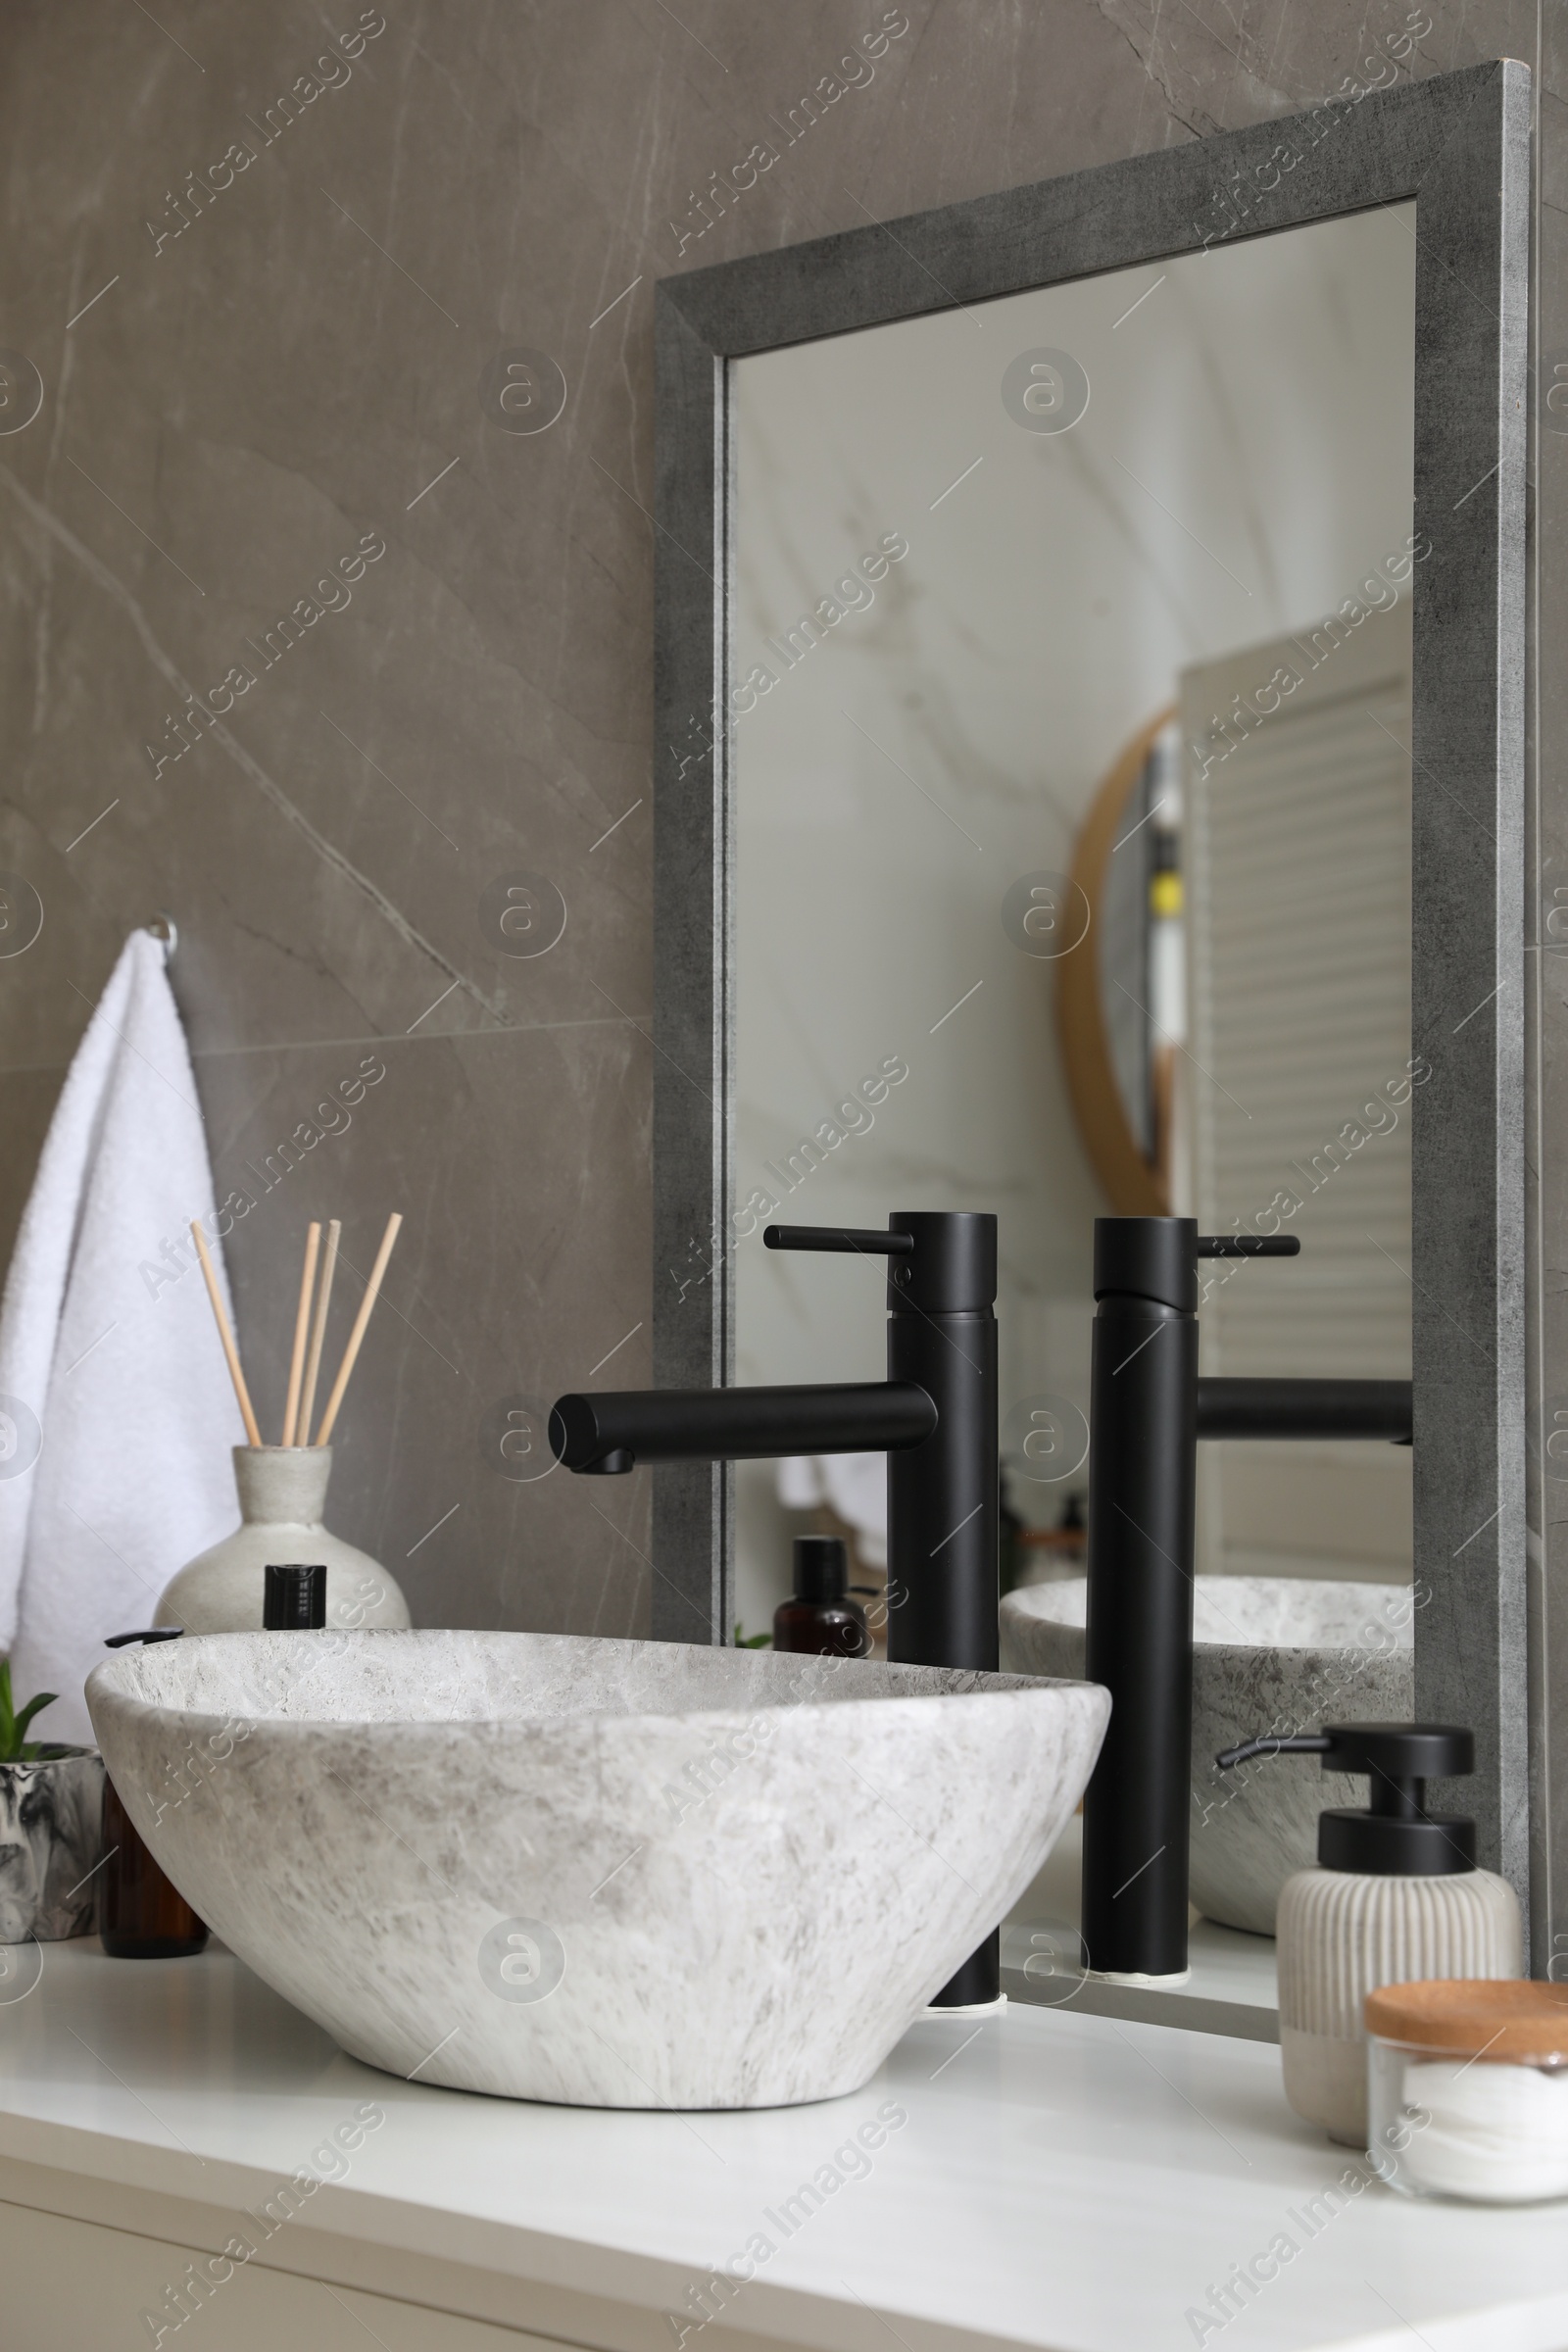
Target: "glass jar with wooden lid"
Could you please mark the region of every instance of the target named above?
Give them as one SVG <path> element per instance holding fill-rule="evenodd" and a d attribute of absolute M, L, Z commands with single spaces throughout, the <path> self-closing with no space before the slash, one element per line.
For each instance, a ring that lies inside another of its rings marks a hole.
<path fill-rule="evenodd" d="M 1370 2157 L 1382 2179 L 1405 2194 L 1497 2204 L 1527 2203 L 1568 2197 L 1568 1984 L 1514 1980 L 1449 1980 L 1388 1984 L 1369 1992 L 1364 2006 L 1368 2035 Z"/>

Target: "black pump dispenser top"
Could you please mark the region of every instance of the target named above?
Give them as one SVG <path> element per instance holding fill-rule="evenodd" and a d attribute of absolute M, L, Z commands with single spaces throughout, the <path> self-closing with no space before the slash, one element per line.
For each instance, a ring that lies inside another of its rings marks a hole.
<path fill-rule="evenodd" d="M 1318 1860 L 1324 1869 L 1367 1875 L 1423 1877 L 1464 1874 L 1476 1870 L 1474 1820 L 1428 1813 L 1423 1802 L 1427 1778 L 1469 1775 L 1475 1769 L 1473 1734 L 1467 1730 L 1433 1725 L 1366 1723 L 1324 1727 L 1318 1734 L 1253 1740 L 1220 1752 L 1214 1761 L 1223 1769 L 1268 1753 L 1318 1753 L 1324 1770 L 1369 1776 L 1370 1808 L 1328 1808 L 1319 1816 Z"/>

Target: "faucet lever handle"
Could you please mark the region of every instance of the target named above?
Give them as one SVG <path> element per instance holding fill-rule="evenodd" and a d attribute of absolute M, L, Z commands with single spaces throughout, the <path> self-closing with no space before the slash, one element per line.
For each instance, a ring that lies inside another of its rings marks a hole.
<path fill-rule="evenodd" d="M 1196 1256 L 1201 1258 L 1284 1257 L 1300 1254 L 1299 1237 L 1290 1236 L 1267 1237 L 1236 1234 L 1224 1236 L 1198 1236 L 1196 1244 Z"/>
<path fill-rule="evenodd" d="M 916 1247 L 913 1235 L 905 1232 L 868 1229 L 823 1228 L 790 1225 L 770 1225 L 764 1229 L 763 1242 L 767 1249 L 896 1256 L 911 1254 Z"/>

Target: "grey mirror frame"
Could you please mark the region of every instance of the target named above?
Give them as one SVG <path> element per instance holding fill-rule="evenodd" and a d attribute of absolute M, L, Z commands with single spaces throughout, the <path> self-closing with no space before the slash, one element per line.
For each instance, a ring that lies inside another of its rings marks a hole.
<path fill-rule="evenodd" d="M 1531 96 L 1528 68 L 1505 61 L 1328 102 L 1308 113 L 661 281 L 657 303 L 655 768 L 654 1376 L 660 1387 L 711 1387 L 733 1378 L 733 817 L 728 731 L 732 542 L 731 362 L 745 355 L 1143 263 L 1413 197 L 1416 209 L 1415 523 L 1434 543 L 1414 584 L 1412 1042 L 1434 1069 L 1412 1100 L 1416 1701 L 1419 1717 L 1474 1729 L 1478 1774 L 1434 1795 L 1477 1817 L 1481 1857 L 1528 1895 L 1529 1825 L 1525 1381 L 1524 949 L 1527 345 Z M 722 1642 L 732 1625 L 732 1478 L 720 1468 L 678 1466 L 654 1480 L 655 1638 Z"/>

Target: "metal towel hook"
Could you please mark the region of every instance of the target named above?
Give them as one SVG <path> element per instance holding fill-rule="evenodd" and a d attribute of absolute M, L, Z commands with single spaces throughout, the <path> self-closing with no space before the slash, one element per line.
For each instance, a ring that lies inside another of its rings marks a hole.
<path fill-rule="evenodd" d="M 160 909 L 145 929 L 163 946 L 166 965 L 172 958 L 177 947 L 177 929 L 172 917 Z"/>

